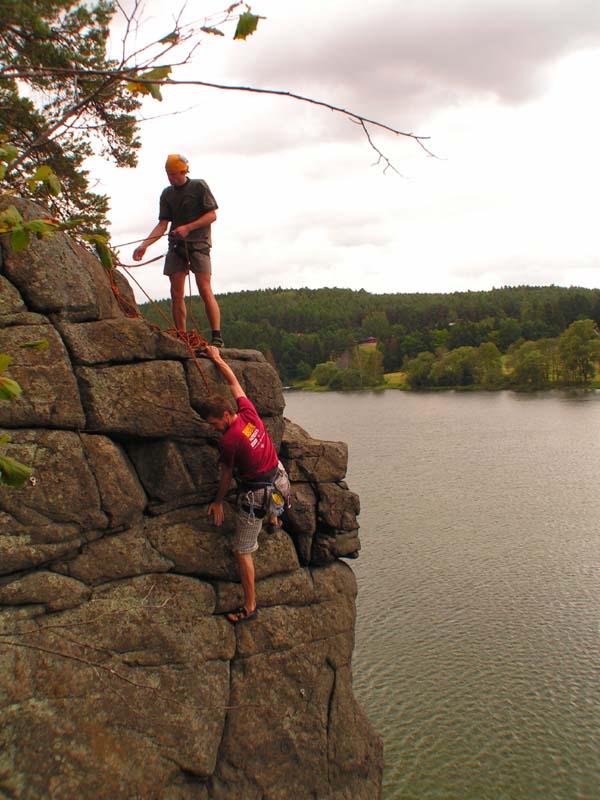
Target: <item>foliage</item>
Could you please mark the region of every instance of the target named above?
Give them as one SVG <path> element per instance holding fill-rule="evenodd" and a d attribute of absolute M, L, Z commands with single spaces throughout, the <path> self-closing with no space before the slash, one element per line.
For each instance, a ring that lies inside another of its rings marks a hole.
<path fill-rule="evenodd" d="M 4 0 L 0 23 L 0 63 L 6 65 L 0 73 L 0 104 L 3 109 L 0 136 L 14 145 L 21 154 L 8 165 L 4 179 L 13 190 L 25 197 L 33 194 L 23 179 L 42 165 L 52 169 L 63 184 L 64 192 L 60 197 L 48 186 L 46 196 L 53 214 L 63 219 L 76 215 L 94 225 L 103 223 L 108 207 L 107 197 L 89 191 L 87 175 L 81 165 L 95 150 L 122 166 L 133 166 L 136 162 L 135 153 L 140 144 L 136 134 L 135 112 L 140 106 L 140 99 L 128 89 L 123 81 L 100 71 L 118 67 L 116 62 L 107 58 L 106 48 L 110 21 L 115 10 L 114 3 L 107 0 L 89 3 L 72 0 L 38 0 L 28 3 L 17 0 Z"/>
<path fill-rule="evenodd" d="M 251 12 L 248 6 L 248 10 L 244 12 L 240 15 L 234 36 L 234 39 L 245 39 L 256 31 L 259 20 L 265 18 L 251 13 Z"/>
<path fill-rule="evenodd" d="M 584 386 L 589 385 L 596 372 L 596 365 L 600 358 L 600 342 L 594 321 L 588 319 L 574 321 L 559 337 L 552 339 L 540 339 L 534 342 L 523 342 L 512 347 L 508 352 L 507 365 L 511 371 L 511 384 L 517 387 L 535 389 L 540 389 L 555 385 L 573 385 Z"/>
<path fill-rule="evenodd" d="M 374 337 L 378 339 L 383 339 L 390 334 L 390 324 L 385 310 L 374 310 L 368 312 L 361 321 L 361 328 L 365 337 Z"/>
<path fill-rule="evenodd" d="M 236 347 L 263 348 L 266 344 L 282 378 L 286 383 L 302 379 L 297 369 L 301 363 L 313 368 L 329 361 L 335 362 L 376 330 L 385 373 L 400 371 L 406 361 L 417 359 L 424 351 L 435 361 L 440 353 L 456 350 L 462 347 L 481 348 L 470 374 L 471 385 L 483 385 L 489 388 L 504 385 L 506 380 L 498 357 L 512 353 L 528 336 L 544 350 L 544 342 L 556 339 L 574 322 L 584 318 L 600 325 L 600 290 L 576 288 L 519 286 L 484 291 L 446 294 L 377 294 L 340 288 L 304 289 L 272 289 L 231 293 L 218 296 L 226 331 L 227 343 Z M 550 350 L 544 356 L 550 381 L 557 382 L 556 367 Z M 141 310 L 153 323 L 165 325 L 158 313 L 147 304 Z M 425 364 L 421 360 L 410 380 L 413 385 L 421 385 Z M 169 302 L 158 303 L 168 312 Z"/>
<path fill-rule="evenodd" d="M 331 380 L 336 376 L 339 371 L 335 363 L 330 361 L 325 363 L 317 364 L 314 369 L 311 375 L 311 378 L 317 385 L 322 387 L 330 385 Z"/>
<path fill-rule="evenodd" d="M 31 478 L 32 472 L 30 468 L 11 458 L 4 455 L 0 455 L 0 484 L 6 485 L 16 488 L 20 488 Z M 22 392 L 21 388 L 17 382 L 5 376 L 4 373 L 12 362 L 12 358 L 5 354 L 0 354 L 0 400 L 7 401 L 11 401 L 20 396 Z M 10 441 L 9 435 L 5 435 L 0 438 L 0 447 Z M 39 343 L 29 343 L 32 347 Z"/>
<path fill-rule="evenodd" d="M 600 339 L 592 320 L 578 320 L 570 325 L 566 331 L 562 334 L 559 340 L 559 352 L 564 372 L 565 383 L 587 384 L 595 372 L 595 364 L 600 358 Z"/>
<path fill-rule="evenodd" d="M 311 366 L 305 361 L 300 361 L 296 367 L 296 374 L 298 379 L 302 381 L 308 380 L 311 376 L 312 370 Z"/>
<path fill-rule="evenodd" d="M 510 347 L 505 360 L 507 375 L 503 374 L 500 350 L 491 341 L 477 347 L 462 347 L 452 351 L 439 351 L 436 356 L 426 351 L 414 359 L 407 359 L 405 366 L 407 383 L 412 388 L 449 387 L 462 387 L 475 386 L 488 389 L 495 389 L 507 385 L 517 389 L 537 390 L 566 385 L 588 386 L 595 373 L 597 363 L 600 359 L 600 341 L 593 320 L 578 320 L 570 325 L 557 339 L 546 338 L 516 343 Z"/>
<path fill-rule="evenodd" d="M 406 381 L 408 386 L 415 389 L 428 387 L 434 384 L 430 376 L 431 371 L 436 362 L 436 358 L 431 352 L 423 352 L 413 359 L 407 360 L 404 367 L 406 375 Z"/>
<path fill-rule="evenodd" d="M 123 5 L 116 0 L 3 0 L 0 21 L 0 144 L 10 141 L 18 152 L 0 172 L 0 178 L 11 192 L 31 198 L 36 187 L 24 179 L 27 174 L 34 181 L 43 180 L 42 195 L 49 204 L 51 215 L 63 221 L 75 215 L 97 232 L 105 234 L 108 197 L 90 191 L 88 176 L 82 165 L 91 154 L 99 154 L 124 167 L 135 166 L 140 145 L 137 114 L 145 95 L 161 101 L 161 85 L 170 80 L 175 54 L 188 47 L 178 64 L 188 61 L 203 34 L 223 34 L 213 25 L 183 24 L 178 16 L 164 36 L 153 42 L 137 45 L 143 2 L 134 2 L 132 15 L 128 16 Z M 255 31 L 260 18 L 244 3 L 235 3 L 220 15 L 224 23 L 238 18 L 234 38 L 244 39 Z M 110 23 L 115 14 L 123 15 L 126 29 L 120 59 L 110 58 L 107 51 Z M 59 179 L 63 187 L 61 195 L 55 178 L 43 179 L 46 169 Z M 101 255 L 107 253 L 94 242 Z"/>
<path fill-rule="evenodd" d="M 517 388 L 538 389 L 548 388 L 551 384 L 553 374 L 557 383 L 560 376 L 560 369 L 553 370 L 554 355 L 557 351 L 557 340 L 540 339 L 536 341 L 522 342 L 509 350 L 506 360 L 506 364 L 511 376 L 511 384 Z"/>
<path fill-rule="evenodd" d="M 11 379 L 4 376 L 3 374 L 12 362 L 12 358 L 6 354 L 0 354 L 0 400 L 5 400 L 9 401 L 19 397 L 22 392 L 21 388 L 18 383 Z"/>
<path fill-rule="evenodd" d="M 79 220 L 71 220 L 61 223 L 53 219 L 38 219 L 25 222 L 20 213 L 13 204 L 0 211 L 0 233 L 9 234 L 10 246 L 15 253 L 27 248 L 32 234 L 39 239 L 48 236 L 52 237 L 57 230 L 63 230 L 75 227 L 79 224 Z M 21 488 L 27 481 L 32 479 L 32 472 L 29 467 L 5 455 L 0 455 L 0 484 Z M 0 401 L 11 401 L 21 396 L 22 390 L 17 382 L 3 374 L 14 360 L 8 354 L 0 354 Z M 48 185 L 51 195 L 60 190 L 60 183 L 52 170 L 43 165 L 38 167 L 33 175 L 27 178 L 27 184 L 32 190 L 40 183 Z M 0 176 L 4 174 L 4 164 L 19 155 L 14 145 L 0 146 Z M 21 349 L 43 350 L 48 348 L 48 340 L 44 338 L 20 344 Z M 10 441 L 10 437 L 6 435 L 0 438 L 0 446 Z"/>
<path fill-rule="evenodd" d="M 463 346 L 456 349 L 441 354 L 437 361 L 433 364 L 429 375 L 432 385 L 443 386 L 468 386 L 474 384 L 474 374 L 475 348 L 466 346 Z"/>
<path fill-rule="evenodd" d="M 487 342 L 480 345 L 475 356 L 473 367 L 474 382 L 479 386 L 485 389 L 496 389 L 501 387 L 503 383 L 503 372 L 502 367 L 501 354 L 497 346 L 492 342 Z"/>
<path fill-rule="evenodd" d="M 85 233 L 82 227 L 84 219 L 69 219 L 61 221 L 54 218 L 47 217 L 25 221 L 17 208 L 13 204 L 0 211 L 0 234 L 8 232 L 11 249 L 15 252 L 23 251 L 29 244 L 32 235 L 39 239 L 46 237 L 52 238 L 57 231 L 71 230 L 82 243 L 90 244 L 94 247 L 101 263 L 108 271 L 114 267 L 113 255 L 108 243 L 108 237 L 100 233 Z M 50 167 L 44 165 L 37 167 L 34 175 L 24 180 L 32 192 L 41 184 L 46 185 L 50 194 L 60 193 L 62 188 L 57 176 Z M 0 176 L 7 162 L 18 157 L 18 150 L 9 144 L 0 148 Z"/>
<path fill-rule="evenodd" d="M 15 252 L 20 252 L 28 246 L 32 235 L 39 239 L 53 236 L 55 232 L 73 228 L 80 224 L 80 220 L 69 220 L 62 223 L 52 218 L 35 219 L 25 222 L 20 213 L 15 206 L 11 205 L 4 210 L 0 212 L 0 234 L 9 232 L 11 249 Z"/>
<path fill-rule="evenodd" d="M 0 484 L 6 485 L 15 488 L 21 488 L 32 478 L 32 470 L 24 464 L 4 455 L 0 455 Z M 0 446 L 5 444 L 10 441 L 10 437 L 7 435 L 0 438 Z"/>
<path fill-rule="evenodd" d="M 311 380 L 318 386 L 325 387 L 335 390 L 354 390 L 382 385 L 384 379 L 383 368 L 383 356 L 379 351 L 371 347 L 352 347 L 349 353 L 349 366 L 343 366 L 341 362 L 331 361 L 317 364 L 310 375 Z M 305 380 L 298 374 L 297 380 Z"/>
<path fill-rule="evenodd" d="M 348 372 L 352 373 L 353 377 L 347 379 L 354 383 L 356 379 L 354 375 L 358 376 L 359 385 L 352 388 L 359 388 L 373 387 L 383 383 L 383 356 L 380 351 L 372 347 L 359 346 L 352 349 L 351 365 Z"/>

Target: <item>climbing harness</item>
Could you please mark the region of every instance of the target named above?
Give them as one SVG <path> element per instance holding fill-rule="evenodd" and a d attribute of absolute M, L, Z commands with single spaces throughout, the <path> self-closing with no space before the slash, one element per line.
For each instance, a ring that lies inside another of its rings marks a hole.
<path fill-rule="evenodd" d="M 195 243 L 190 243 L 185 239 L 168 234 L 168 247 L 169 251 L 175 253 L 178 257 L 186 262 L 189 270 L 191 267 L 191 254 L 197 252 L 201 253 L 208 256 L 210 252 L 206 245 Z"/>
<path fill-rule="evenodd" d="M 263 519 L 268 512 L 270 516 L 280 517 L 286 508 L 290 508 L 290 498 L 288 493 L 285 497 L 277 486 L 277 480 L 286 473 L 279 463 L 274 469 L 259 476 L 254 480 L 240 480 L 238 484 L 237 502 L 241 509 L 253 517 Z M 262 491 L 262 497 L 260 500 L 256 495 Z"/>

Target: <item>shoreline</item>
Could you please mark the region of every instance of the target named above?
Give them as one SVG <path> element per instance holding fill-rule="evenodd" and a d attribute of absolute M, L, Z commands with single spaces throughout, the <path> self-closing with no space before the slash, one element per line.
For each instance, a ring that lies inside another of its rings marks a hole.
<path fill-rule="evenodd" d="M 502 387 L 494 388 L 486 388 L 479 386 L 454 386 L 411 388 L 405 385 L 392 385 L 380 384 L 376 386 L 347 389 L 332 389 L 327 386 L 295 385 L 282 386 L 284 392 L 339 393 L 343 394 L 391 391 L 398 391 L 419 394 L 426 394 L 446 392 L 469 393 L 479 392 L 486 393 L 512 392 L 516 394 L 564 393 L 573 394 L 584 394 L 600 392 L 600 386 L 554 386 L 539 388 Z"/>

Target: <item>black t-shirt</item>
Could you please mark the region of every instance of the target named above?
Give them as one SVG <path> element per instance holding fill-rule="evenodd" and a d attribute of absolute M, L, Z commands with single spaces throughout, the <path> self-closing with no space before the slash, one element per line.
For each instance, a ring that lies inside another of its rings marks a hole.
<path fill-rule="evenodd" d="M 181 186 L 169 186 L 164 189 L 160 197 L 159 210 L 159 220 L 167 220 L 171 222 L 170 230 L 191 222 L 208 212 L 218 208 L 216 201 L 206 182 L 201 179 L 189 179 Z M 211 244 L 211 225 L 194 230 L 186 237 L 187 241 L 200 242 L 206 243 L 210 248 Z"/>

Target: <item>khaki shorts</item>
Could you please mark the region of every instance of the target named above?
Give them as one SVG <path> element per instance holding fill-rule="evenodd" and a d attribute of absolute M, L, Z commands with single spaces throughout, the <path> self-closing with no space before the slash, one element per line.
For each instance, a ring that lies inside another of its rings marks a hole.
<path fill-rule="evenodd" d="M 210 255 L 194 249 L 193 245 L 188 248 L 189 262 L 189 266 L 187 259 L 180 256 L 174 251 L 170 249 L 167 253 L 163 273 L 165 275 L 171 275 L 180 272 L 186 272 L 190 269 L 195 273 L 206 274 L 211 275 L 211 262 Z"/>

